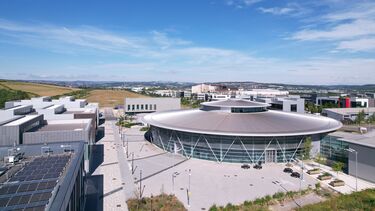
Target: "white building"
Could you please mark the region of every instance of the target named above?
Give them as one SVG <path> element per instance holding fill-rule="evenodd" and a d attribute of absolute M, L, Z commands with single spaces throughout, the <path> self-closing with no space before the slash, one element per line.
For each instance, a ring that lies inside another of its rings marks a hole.
<path fill-rule="evenodd" d="M 217 86 L 204 84 L 200 84 L 198 85 L 192 86 L 191 91 L 193 94 L 204 93 L 215 92 L 219 87 Z"/>
<path fill-rule="evenodd" d="M 173 110 L 179 109 L 181 108 L 180 103 L 180 98 L 169 98 L 163 97 L 157 98 L 153 98 L 149 97 L 151 98 L 125 98 L 124 109 L 125 109 L 125 113 L 146 113 L 158 111 Z"/>
<path fill-rule="evenodd" d="M 278 90 L 274 89 L 254 89 L 250 90 L 240 90 L 236 92 L 237 99 L 238 98 L 254 100 L 256 98 L 267 98 L 280 97 L 284 97 L 289 95 L 289 92 L 287 91 Z"/>
<path fill-rule="evenodd" d="M 300 96 L 291 96 L 287 97 L 283 97 L 267 98 L 256 98 L 255 100 L 259 102 L 267 103 L 271 105 L 270 109 L 277 110 L 281 110 L 283 111 L 290 112 L 305 113 L 305 101 L 304 99 L 299 97 Z"/>

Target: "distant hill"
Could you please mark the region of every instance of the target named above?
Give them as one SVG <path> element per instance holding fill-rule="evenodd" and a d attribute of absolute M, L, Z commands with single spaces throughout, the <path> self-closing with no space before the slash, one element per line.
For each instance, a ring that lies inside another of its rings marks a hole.
<path fill-rule="evenodd" d="M 76 90 L 78 89 L 72 88 L 59 86 L 43 84 L 31 83 L 27 82 L 9 81 L 0 81 L 0 88 L 5 88 L 13 90 L 18 90 L 23 91 L 29 93 L 33 96 L 49 96 L 62 95 Z"/>
<path fill-rule="evenodd" d="M 101 107 L 113 107 L 117 105 L 123 105 L 125 97 L 147 97 L 147 96 L 124 90 L 98 89 L 81 89 L 62 86 L 53 85 L 47 84 L 35 83 L 20 81 L 12 81 L 4 80 L 0 82 L 0 89 L 7 90 L 6 94 L 11 96 L 15 95 L 16 91 L 21 91 L 28 94 L 23 97 L 24 98 L 18 97 L 7 98 L 8 100 L 23 99 L 33 97 L 42 96 L 59 97 L 65 95 L 72 95 L 78 98 L 86 98 L 90 102 L 98 102 Z M 17 92 L 17 97 L 21 93 Z"/>

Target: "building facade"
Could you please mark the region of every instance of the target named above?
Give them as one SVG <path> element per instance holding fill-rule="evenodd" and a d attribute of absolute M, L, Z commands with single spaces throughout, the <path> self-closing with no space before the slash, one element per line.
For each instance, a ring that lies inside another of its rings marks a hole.
<path fill-rule="evenodd" d="M 149 113 L 159 111 L 173 110 L 180 109 L 180 98 L 168 98 L 164 97 L 162 98 L 125 98 L 124 109 L 126 114 L 143 113 Z"/>

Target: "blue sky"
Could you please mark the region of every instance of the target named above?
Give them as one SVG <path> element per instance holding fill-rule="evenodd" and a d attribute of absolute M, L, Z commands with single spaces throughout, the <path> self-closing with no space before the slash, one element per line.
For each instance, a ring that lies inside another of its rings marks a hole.
<path fill-rule="evenodd" d="M 153 1 L 149 0 L 117 1 L 78 1 L 2 0 L 0 4 L 0 78 L 19 79 L 84 80 L 147 81 L 153 80 L 202 82 L 207 81 L 249 81 L 303 84 L 360 84 L 375 83 L 375 1 L 313 0 L 299 1 L 277 0 L 169 0 Z"/>

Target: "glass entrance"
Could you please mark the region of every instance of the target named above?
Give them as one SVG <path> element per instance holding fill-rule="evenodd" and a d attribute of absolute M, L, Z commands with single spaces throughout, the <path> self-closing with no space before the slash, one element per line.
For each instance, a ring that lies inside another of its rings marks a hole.
<path fill-rule="evenodd" d="M 270 163 L 277 162 L 276 158 L 277 158 L 276 150 L 266 150 L 265 162 L 268 163 Z"/>

